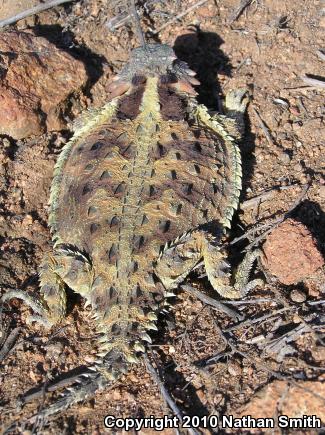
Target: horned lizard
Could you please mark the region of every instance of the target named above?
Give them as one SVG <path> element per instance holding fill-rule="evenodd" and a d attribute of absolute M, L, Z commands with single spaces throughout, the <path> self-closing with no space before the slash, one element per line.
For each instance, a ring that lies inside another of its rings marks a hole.
<path fill-rule="evenodd" d="M 228 298 L 240 297 L 256 284 L 256 280 L 248 282 L 248 270 L 255 258 L 254 254 L 248 256 L 238 270 L 233 284 L 221 244 L 222 237 L 228 227 L 238 203 L 241 186 L 241 156 L 236 141 L 240 139 L 243 128 L 243 115 L 246 107 L 245 90 L 229 93 L 225 99 L 226 115 L 210 115 L 206 107 L 197 103 L 193 86 L 199 83 L 185 62 L 178 60 L 170 46 L 150 44 L 133 50 L 130 61 L 115 78 L 110 86 L 110 101 L 100 109 L 86 113 L 79 121 L 72 139 L 64 146 L 55 168 L 50 197 L 49 223 L 53 236 L 54 248 L 44 258 L 39 270 L 41 297 L 37 298 L 19 290 L 7 292 L 2 298 L 2 302 L 15 298 L 23 299 L 35 312 L 27 321 L 40 323 L 48 328 L 58 323 L 66 315 L 66 285 L 80 294 L 91 308 L 95 319 L 99 348 L 98 359 L 81 384 L 76 386 L 61 399 L 42 412 L 47 416 L 87 397 L 120 377 L 145 349 L 145 343 L 151 340 L 148 331 L 156 329 L 157 315 L 172 292 L 202 260 L 209 280 L 219 294 Z"/>

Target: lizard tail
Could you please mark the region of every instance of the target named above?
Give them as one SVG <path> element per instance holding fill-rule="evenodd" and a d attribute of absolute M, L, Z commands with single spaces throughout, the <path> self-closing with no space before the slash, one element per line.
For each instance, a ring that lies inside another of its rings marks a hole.
<path fill-rule="evenodd" d="M 38 419 L 46 419 L 52 415 L 65 410 L 75 404 L 81 402 L 94 396 L 97 390 L 102 390 L 109 386 L 113 386 L 122 375 L 127 372 L 128 366 L 123 354 L 115 349 L 110 352 L 100 361 L 95 366 L 88 368 L 92 371 L 90 372 L 82 374 L 75 382 L 75 384 L 65 390 L 62 397 L 33 416 L 28 421 L 31 423 L 36 423 Z"/>
<path fill-rule="evenodd" d="M 94 395 L 97 390 L 101 390 L 108 386 L 112 382 L 105 378 L 102 374 L 98 373 L 94 373 L 86 376 L 88 377 L 86 379 L 82 374 L 82 383 L 70 387 L 65 390 L 62 397 L 50 405 L 40 411 L 28 419 L 28 422 L 32 424 L 37 424 L 38 421 L 43 421 L 52 415 L 65 410 L 71 406 L 75 404 L 83 401 L 94 396 Z"/>

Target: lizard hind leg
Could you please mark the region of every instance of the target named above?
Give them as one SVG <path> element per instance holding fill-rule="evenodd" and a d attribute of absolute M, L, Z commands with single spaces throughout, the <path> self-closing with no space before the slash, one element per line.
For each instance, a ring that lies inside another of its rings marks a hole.
<path fill-rule="evenodd" d="M 183 235 L 172 243 L 169 247 L 164 250 L 155 267 L 155 272 L 167 291 L 175 289 L 186 277 L 191 272 L 202 257 L 199 246 L 200 233 L 197 231 L 192 233 Z"/>
<path fill-rule="evenodd" d="M 206 272 L 209 280 L 214 289 L 222 296 L 231 299 L 237 299 L 245 296 L 248 292 L 256 287 L 263 284 L 263 281 L 259 279 L 249 280 L 249 276 L 254 262 L 260 255 L 260 250 L 249 251 L 239 265 L 236 271 L 232 275 L 229 271 L 230 267 L 226 260 L 226 255 L 216 247 L 208 243 L 207 243 L 204 249 L 203 255 Z"/>
<path fill-rule="evenodd" d="M 58 248 L 53 254 L 47 253 L 44 257 L 39 269 L 40 283 L 40 291 L 41 295 L 38 297 L 19 290 L 10 291 L 4 294 L 0 302 L 8 301 L 14 298 L 18 298 L 24 301 L 35 313 L 27 319 L 27 323 L 37 322 L 48 328 L 58 323 L 64 318 L 66 311 L 66 293 L 65 288 L 66 284 L 74 290 L 87 298 L 92 279 L 91 266 L 87 259 L 80 253 Z"/>
<path fill-rule="evenodd" d="M 155 268 L 155 272 L 167 290 L 175 289 L 196 266 L 200 260 L 203 260 L 208 279 L 213 287 L 221 296 L 232 299 L 237 299 L 243 297 L 251 290 L 257 286 L 262 284 L 262 280 L 255 280 L 249 281 L 249 276 L 253 263 L 261 253 L 257 250 L 248 253 L 233 275 L 229 272 L 230 267 L 226 261 L 226 255 L 215 244 L 212 236 L 204 231 L 198 230 L 182 237 L 164 251 Z"/>
<path fill-rule="evenodd" d="M 21 290 L 13 290 L 4 294 L 0 300 L 1 304 L 14 298 L 21 299 L 33 310 L 34 314 L 30 316 L 26 319 L 27 325 L 35 322 L 40 324 L 46 328 L 50 328 L 61 320 L 65 316 L 66 302 L 65 285 L 61 278 L 53 271 L 54 263 L 53 259 L 50 255 L 46 255 L 43 260 L 39 269 L 41 288 L 41 296 L 33 295 Z"/>

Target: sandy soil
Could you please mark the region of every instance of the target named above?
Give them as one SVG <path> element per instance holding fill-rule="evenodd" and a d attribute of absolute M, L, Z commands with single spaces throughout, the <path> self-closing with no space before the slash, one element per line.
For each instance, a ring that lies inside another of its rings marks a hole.
<path fill-rule="evenodd" d="M 195 70 L 200 81 L 199 100 L 213 110 L 219 110 L 223 95 L 231 88 L 248 87 L 251 101 L 248 108 L 246 134 L 242 144 L 244 183 L 240 208 L 234 220 L 230 241 L 254 226 L 269 223 L 291 209 L 308 184 L 308 190 L 289 216 L 307 227 L 319 252 L 325 253 L 324 87 L 307 85 L 301 78 L 307 74 L 319 79 L 324 73 L 324 61 L 316 52 L 324 48 L 325 8 L 321 1 L 256 0 L 232 23 L 239 0 L 208 1 L 177 21 L 158 31 L 169 20 L 195 3 L 188 0 L 182 2 L 167 0 L 162 2 L 141 2 L 142 23 L 148 41 L 166 43 L 174 46 L 177 55 Z M 183 413 L 191 415 L 242 415 L 242 411 L 261 417 L 289 412 L 296 416 L 300 413 L 291 406 L 298 396 L 306 398 L 301 414 L 321 413 L 324 407 L 324 329 L 319 326 L 324 319 L 324 304 L 309 304 L 324 298 L 324 276 L 322 270 L 291 285 L 284 285 L 260 264 L 256 272 L 261 276 L 266 275 L 266 286 L 250 293 L 249 299 L 257 299 L 255 303 L 236 306 L 247 320 L 240 325 L 227 315 L 209 307 L 188 294 L 179 291 L 169 315 L 161 317 L 149 354 L 153 363 L 160 368 L 164 384 Z M 0 136 L 0 270 L 2 291 L 16 287 L 33 292 L 38 292 L 37 268 L 42 254 L 50 245 L 50 235 L 46 225 L 48 196 L 53 167 L 61 148 L 71 135 L 69 124 L 85 107 L 97 107 L 105 102 L 107 83 L 128 58 L 129 50 L 138 45 L 131 23 L 120 23 L 126 13 L 122 2 L 88 0 L 52 9 L 21 21 L 12 27 L 43 37 L 84 64 L 88 79 L 81 93 L 71 95 L 64 111 L 65 128 L 20 140 L 4 135 Z M 71 294 L 69 312 L 65 322 L 48 333 L 37 327 L 26 327 L 25 322 L 29 309 L 17 300 L 4 307 L 2 343 L 13 328 L 21 328 L 15 345 L 0 365 L 0 429 L 3 433 L 14 421 L 13 433 L 80 433 L 95 434 L 104 433 L 103 419 L 106 414 L 129 417 L 171 414 L 154 381 L 142 362 L 111 390 L 100 392 L 93 398 L 34 426 L 23 421 L 54 400 L 58 393 L 48 393 L 18 411 L 15 404 L 17 397 L 76 368 L 89 362 L 91 327 L 77 297 Z M 206 279 L 194 274 L 187 281 L 215 298 Z M 231 249 L 231 262 L 236 265 L 248 240 L 243 239 Z M 303 250 L 304 246 L 293 242 L 287 246 L 286 258 L 290 261 L 290 250 Z M 286 388 L 272 388 L 273 382 L 281 382 Z M 261 232 L 253 232 L 250 242 Z M 200 429 L 205 433 L 213 433 L 212 429 Z M 320 417 L 325 426 L 324 411 Z M 270 402 L 262 400 L 266 393 Z M 300 387 L 288 389 L 293 384 Z M 262 194 L 261 200 L 253 199 Z"/>

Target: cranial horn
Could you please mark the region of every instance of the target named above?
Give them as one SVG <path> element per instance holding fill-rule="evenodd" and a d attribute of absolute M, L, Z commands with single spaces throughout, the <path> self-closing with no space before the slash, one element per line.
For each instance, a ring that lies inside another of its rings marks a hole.
<path fill-rule="evenodd" d="M 108 85 L 107 90 L 110 94 L 110 98 L 114 98 L 123 94 L 126 92 L 127 92 L 131 85 L 129 82 L 119 80 L 114 82 L 113 82 Z"/>
<path fill-rule="evenodd" d="M 169 87 L 176 90 L 177 91 L 182 92 L 195 96 L 197 95 L 197 93 L 188 81 L 182 80 L 180 80 L 175 83 L 170 84 Z"/>
<path fill-rule="evenodd" d="M 191 84 L 197 86 L 195 85 L 200 85 L 200 81 L 198 80 L 194 77 L 188 77 L 187 79 Z"/>
<path fill-rule="evenodd" d="M 186 74 L 190 76 L 195 76 L 196 74 L 197 73 L 189 68 L 186 68 L 185 71 Z"/>

